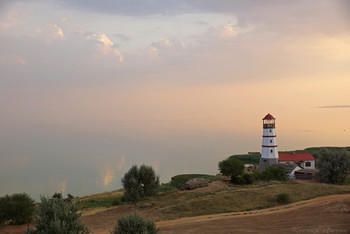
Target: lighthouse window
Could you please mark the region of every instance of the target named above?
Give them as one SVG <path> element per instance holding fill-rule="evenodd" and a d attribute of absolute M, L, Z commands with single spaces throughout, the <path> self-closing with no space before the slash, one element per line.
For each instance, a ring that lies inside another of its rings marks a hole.
<path fill-rule="evenodd" d="M 271 148 L 270 152 L 273 153 L 273 150 Z"/>
<path fill-rule="evenodd" d="M 270 128 L 269 132 L 271 133 L 272 131 Z"/>
<path fill-rule="evenodd" d="M 272 143 L 272 140 L 270 140 L 270 143 Z"/>
<path fill-rule="evenodd" d="M 311 162 L 306 162 L 305 165 L 305 167 L 311 167 Z"/>

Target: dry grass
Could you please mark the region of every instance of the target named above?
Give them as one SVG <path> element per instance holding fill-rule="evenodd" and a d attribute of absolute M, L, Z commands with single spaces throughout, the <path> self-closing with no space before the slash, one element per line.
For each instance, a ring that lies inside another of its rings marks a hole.
<path fill-rule="evenodd" d="M 298 183 L 294 181 L 284 182 L 259 182 L 252 185 L 244 185 L 238 186 L 230 184 L 228 181 L 214 181 L 207 187 L 189 191 L 182 191 L 176 190 L 161 192 L 158 195 L 136 203 L 134 207 L 142 213 L 154 218 L 156 221 L 163 220 L 169 220 L 184 217 L 243 211 L 247 211 L 266 208 L 280 205 L 276 200 L 276 196 L 281 193 L 287 193 L 290 197 L 292 202 L 310 199 L 316 197 L 337 194 L 350 194 L 350 186 L 345 186 L 316 183 Z M 100 199 L 108 199 L 112 197 L 117 197 L 122 195 L 122 191 L 114 191 L 116 192 L 97 194 L 82 198 L 82 200 L 90 201 L 92 200 L 97 202 Z M 93 212 L 93 209 L 89 210 L 89 212 Z"/>
<path fill-rule="evenodd" d="M 174 219 L 184 217 L 213 214 L 231 212 L 246 211 L 271 207 L 279 205 L 275 197 L 282 192 L 289 194 L 291 198 L 291 202 L 295 202 L 321 196 L 336 194 L 350 193 L 350 186 L 341 186 L 326 184 L 315 183 L 277 182 L 268 183 L 264 182 L 255 185 L 235 187 L 235 189 L 228 187 L 226 183 L 220 182 L 213 183 L 223 183 L 222 188 L 218 188 L 214 191 L 205 192 L 199 191 L 173 191 L 169 193 L 165 193 L 156 197 L 140 202 L 137 204 L 140 209 L 144 208 L 153 209 L 156 213 L 156 220 L 163 220 Z"/>

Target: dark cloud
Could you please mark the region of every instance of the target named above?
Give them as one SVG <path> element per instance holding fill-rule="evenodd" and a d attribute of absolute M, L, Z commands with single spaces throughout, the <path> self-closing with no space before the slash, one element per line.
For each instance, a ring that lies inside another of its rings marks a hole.
<path fill-rule="evenodd" d="M 119 0 L 103 0 L 99 1 L 91 0 L 57 0 L 62 7 L 72 8 L 78 10 L 108 14 L 129 15 L 127 16 L 143 17 L 153 15 L 173 15 L 196 12 L 233 14 L 238 16 L 240 26 L 245 25 L 250 23 L 261 24 L 276 31 L 283 33 L 289 32 L 304 33 L 317 32 L 328 33 L 337 33 L 340 31 L 348 30 L 349 22 L 348 23 L 350 5 L 348 1 L 342 0 L 331 1 L 321 0 L 316 2 L 311 0 L 300 1 L 288 0 L 284 1 L 270 0 L 263 1 L 253 0 L 249 1 L 229 0 L 218 0 L 214 1 L 210 0 L 131 0 L 127 1 Z"/>
<path fill-rule="evenodd" d="M 350 108 L 350 105 L 332 105 L 328 106 L 320 106 L 315 108 L 327 109 L 340 108 Z"/>

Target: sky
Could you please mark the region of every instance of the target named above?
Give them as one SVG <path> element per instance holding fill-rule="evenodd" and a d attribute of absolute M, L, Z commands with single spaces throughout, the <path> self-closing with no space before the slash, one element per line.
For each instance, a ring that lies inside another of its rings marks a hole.
<path fill-rule="evenodd" d="M 262 119 L 268 112 L 276 117 L 278 150 L 292 150 L 315 146 L 349 146 L 350 140 L 350 2 L 345 0 L 266 1 L 208 0 L 83 0 L 0 0 L 0 195 L 17 192 L 27 192 L 37 199 L 40 194 L 51 194 L 57 191 L 81 196 L 91 193 L 115 190 L 121 187 L 120 178 L 134 164 L 152 165 L 163 182 L 168 182 L 172 176 L 182 173 L 218 173 L 217 163 L 230 155 L 261 150 L 262 132 Z"/>

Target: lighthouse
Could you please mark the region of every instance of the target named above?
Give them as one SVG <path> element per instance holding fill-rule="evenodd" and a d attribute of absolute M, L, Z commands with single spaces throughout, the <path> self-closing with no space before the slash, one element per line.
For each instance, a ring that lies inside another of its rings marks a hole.
<path fill-rule="evenodd" d="M 267 114 L 263 119 L 263 132 L 262 149 L 260 161 L 259 166 L 259 170 L 262 171 L 267 167 L 274 164 L 277 164 L 279 160 L 276 138 L 275 123 L 275 119 L 271 114 Z"/>

